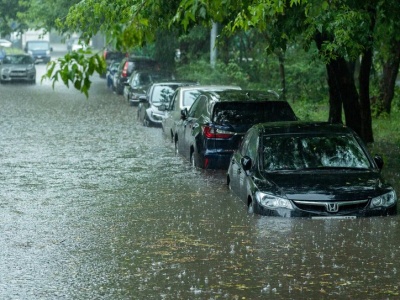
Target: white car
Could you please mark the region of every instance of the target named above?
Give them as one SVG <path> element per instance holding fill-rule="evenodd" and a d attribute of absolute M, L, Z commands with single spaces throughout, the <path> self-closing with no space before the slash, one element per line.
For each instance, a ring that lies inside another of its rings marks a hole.
<path fill-rule="evenodd" d="M 6 48 L 12 47 L 12 42 L 9 41 L 5 39 L 0 39 L 0 47 L 8 47 Z"/>
<path fill-rule="evenodd" d="M 201 90 L 210 91 L 218 91 L 231 89 L 238 90 L 242 89 L 238 86 L 220 85 L 195 85 L 189 86 L 179 87 L 172 96 L 171 100 L 168 107 L 162 105 L 157 108 L 161 111 L 165 111 L 166 112 L 165 116 L 162 120 L 162 128 L 163 132 L 166 136 L 171 138 L 171 141 L 174 141 L 176 137 L 176 130 L 175 132 L 176 125 L 181 119 L 181 111 L 185 109 L 185 108 L 189 110 L 191 106 Z"/>

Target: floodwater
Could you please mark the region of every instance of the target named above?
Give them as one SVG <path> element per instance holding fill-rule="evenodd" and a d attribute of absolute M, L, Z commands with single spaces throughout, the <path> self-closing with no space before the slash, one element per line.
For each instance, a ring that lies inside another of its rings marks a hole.
<path fill-rule="evenodd" d="M 9 84 L 0 87 L 0 299 L 262 299 L 394 299 L 400 297 L 400 220 L 398 216 L 350 220 L 317 220 L 272 218 L 248 215 L 245 206 L 225 187 L 225 173 L 196 170 L 180 157 L 175 156 L 173 145 L 162 136 L 160 128 L 143 128 L 136 119 L 136 107 L 130 107 L 123 97 L 108 92 L 104 79 L 95 78 L 89 99 L 58 84 L 53 92 L 49 82 L 35 85 Z M 44 66 L 38 65 L 39 73 L 44 71 Z"/>

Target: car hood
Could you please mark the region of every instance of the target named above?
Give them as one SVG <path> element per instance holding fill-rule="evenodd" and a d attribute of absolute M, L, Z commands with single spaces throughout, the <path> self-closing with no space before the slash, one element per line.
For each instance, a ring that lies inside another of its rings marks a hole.
<path fill-rule="evenodd" d="M 285 195 L 288 199 L 295 200 L 330 201 L 342 201 L 360 199 L 364 199 L 382 194 L 383 186 L 381 178 L 379 173 L 374 171 L 365 171 L 361 172 L 357 171 L 331 171 L 329 172 L 320 172 L 278 173 L 269 173 L 266 175 L 268 186 L 268 190 L 271 190 L 271 185 L 281 196 Z"/>

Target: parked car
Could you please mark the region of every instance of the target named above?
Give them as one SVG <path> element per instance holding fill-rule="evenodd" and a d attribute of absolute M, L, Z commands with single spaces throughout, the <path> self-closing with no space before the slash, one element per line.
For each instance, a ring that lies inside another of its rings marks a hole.
<path fill-rule="evenodd" d="M 3 60 L 6 55 L 6 51 L 4 49 L 0 48 L 0 62 Z"/>
<path fill-rule="evenodd" d="M 279 100 L 275 94 L 270 92 L 265 92 L 245 90 L 227 90 L 218 92 L 212 91 L 201 91 L 199 95 L 194 102 L 189 111 L 186 109 L 182 111 L 182 121 L 177 124 L 176 131 L 177 133 L 176 148 L 179 154 L 188 159 L 194 167 L 198 167 L 206 169 L 227 169 L 232 155 L 233 151 L 237 149 L 244 135 L 251 126 L 260 122 L 293 121 L 297 120 L 296 116 L 288 102 Z"/>
<path fill-rule="evenodd" d="M 174 92 L 178 87 L 192 85 L 197 83 L 190 81 L 169 81 L 167 82 L 161 82 L 152 84 L 148 90 L 145 96 L 139 97 L 138 112 L 137 110 L 138 120 L 145 126 L 150 126 L 161 127 L 161 121 L 165 114 L 165 110 L 161 111 L 157 108 L 161 105 L 167 106 L 169 103 Z"/>
<path fill-rule="evenodd" d="M 157 108 L 164 113 L 165 110 L 165 115 L 161 122 L 162 130 L 165 136 L 170 137 L 172 142 L 176 142 L 177 137 L 176 134 L 176 124 L 181 121 L 181 111 L 185 109 L 190 109 L 191 106 L 196 98 L 199 94 L 201 90 L 208 91 L 219 91 L 229 89 L 233 89 L 238 90 L 242 89 L 238 86 L 220 85 L 193 85 L 191 86 L 179 87 L 175 92 L 172 97 L 169 105 L 162 104 Z"/>
<path fill-rule="evenodd" d="M 114 51 L 109 49 L 105 49 L 103 53 L 103 56 L 106 63 L 106 69 L 108 69 L 112 63 L 117 62 L 115 61 L 121 62 L 122 60 L 123 59 L 129 56 L 129 54 L 127 53 L 122 52 L 118 51 Z M 106 78 L 107 76 L 106 72 L 99 75 L 102 78 Z"/>
<path fill-rule="evenodd" d="M 15 81 L 25 81 L 31 83 L 36 83 L 36 71 L 35 62 L 32 56 L 25 54 L 11 54 L 5 56 L 0 65 L 0 83 Z"/>
<path fill-rule="evenodd" d="M 48 41 L 42 40 L 37 40 L 33 41 L 27 41 L 23 50 L 34 58 L 35 62 L 41 62 L 48 63 L 51 59 L 51 53 L 53 49 Z"/>
<path fill-rule="evenodd" d="M 4 47 L 8 48 L 12 47 L 12 42 L 8 40 L 4 39 L 0 39 L 0 47 Z"/>
<path fill-rule="evenodd" d="M 272 124 L 265 123 L 253 126 L 247 133 L 241 145 L 232 157 L 227 174 L 227 183 L 234 193 L 247 204 L 249 212 L 263 215 L 287 217 L 336 218 L 351 218 L 372 216 L 395 215 L 397 210 L 397 197 L 394 189 L 384 181 L 380 172 L 383 166 L 383 159 L 379 156 L 371 157 L 361 139 L 349 128 L 343 125 L 324 123 L 290 122 Z"/>
<path fill-rule="evenodd" d="M 130 56 L 124 58 L 121 62 L 118 70 L 115 74 L 113 82 L 113 89 L 117 94 L 122 95 L 126 83 L 133 72 L 137 70 L 159 70 L 158 62 L 150 58 L 138 56 Z"/>
<path fill-rule="evenodd" d="M 112 89 L 113 85 L 113 79 L 115 74 L 118 70 L 120 63 L 120 61 L 116 60 L 115 60 L 107 66 L 106 75 L 106 79 L 107 87 L 110 89 Z"/>
<path fill-rule="evenodd" d="M 126 100 L 129 101 L 130 105 L 138 105 L 140 97 L 145 95 L 149 87 L 154 83 L 168 80 L 168 81 L 173 79 L 173 75 L 169 72 L 167 72 L 156 70 L 135 70 L 131 75 L 127 82 L 124 85 L 123 95 Z"/>

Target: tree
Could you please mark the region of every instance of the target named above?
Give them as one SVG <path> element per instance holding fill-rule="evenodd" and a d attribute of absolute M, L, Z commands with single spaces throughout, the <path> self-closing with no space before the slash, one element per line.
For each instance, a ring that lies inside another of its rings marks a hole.
<path fill-rule="evenodd" d="M 228 36 L 240 31 L 256 30 L 262 34 L 268 33 L 268 47 L 266 53 L 279 53 L 282 63 L 288 44 L 295 43 L 303 45 L 304 49 L 309 49 L 312 42 L 318 46 L 320 56 L 326 64 L 329 88 L 330 106 L 329 120 L 333 122 L 342 122 L 342 114 L 344 114 L 346 124 L 354 129 L 367 142 L 373 142 L 371 119 L 369 81 L 373 56 L 377 49 L 377 43 L 383 35 L 377 33 L 380 24 L 397 24 L 396 19 L 397 15 L 385 13 L 391 7 L 398 7 L 397 0 L 373 0 L 366 2 L 362 0 L 290 0 L 283 1 L 273 0 L 158 0 L 145 1 L 137 0 L 117 0 L 112 2 L 100 0 L 86 0 L 73 5 L 64 21 L 56 23 L 64 30 L 83 31 L 88 38 L 100 31 L 106 34 L 107 41 L 117 48 L 124 49 L 153 41 L 157 31 L 175 28 L 180 32 L 199 24 L 210 28 L 213 21 L 223 25 L 223 35 Z M 360 60 L 360 73 L 354 77 L 353 69 L 348 66 L 356 60 Z M 59 61 L 61 69 L 72 61 Z M 87 89 L 84 83 L 79 87 Z"/>
<path fill-rule="evenodd" d="M 23 31 L 27 29 L 26 23 L 21 16 L 29 9 L 29 5 L 26 1 L 18 0 L 0 0 L 0 35 L 8 35 L 16 31 Z"/>

